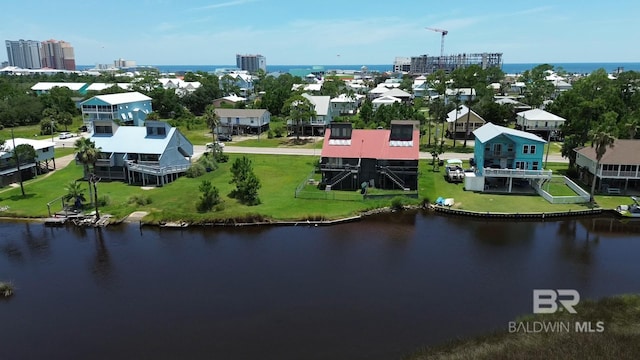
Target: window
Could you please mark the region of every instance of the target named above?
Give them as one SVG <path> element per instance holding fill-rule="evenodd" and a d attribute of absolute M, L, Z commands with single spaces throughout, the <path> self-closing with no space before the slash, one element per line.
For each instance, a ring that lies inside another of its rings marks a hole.
<path fill-rule="evenodd" d="M 494 144 L 494 155 L 501 155 L 502 151 L 502 144 L 497 143 L 499 144 Z"/>
<path fill-rule="evenodd" d="M 515 168 L 518 169 L 526 169 L 526 162 L 522 161 L 516 161 L 515 164 Z"/>
<path fill-rule="evenodd" d="M 535 154 L 536 152 L 536 145 L 530 145 L 530 152 L 531 154 Z"/>
<path fill-rule="evenodd" d="M 95 126 L 95 133 L 98 134 L 112 134 L 112 127 L 110 126 Z"/>
<path fill-rule="evenodd" d="M 529 145 L 523 145 L 523 154 L 528 154 L 529 152 Z"/>
<path fill-rule="evenodd" d="M 534 161 L 532 164 L 532 169 L 535 170 L 539 170 L 539 163 L 538 161 Z"/>

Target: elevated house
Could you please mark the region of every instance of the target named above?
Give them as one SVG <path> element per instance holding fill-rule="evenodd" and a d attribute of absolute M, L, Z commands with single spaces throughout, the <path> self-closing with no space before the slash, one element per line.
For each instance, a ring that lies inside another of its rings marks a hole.
<path fill-rule="evenodd" d="M 541 109 L 532 109 L 526 111 L 518 112 L 516 115 L 516 128 L 524 131 L 533 133 L 545 138 L 556 137 L 560 131 L 562 126 L 566 120 L 563 118 Z"/>
<path fill-rule="evenodd" d="M 15 138 L 14 140 L 10 139 L 6 140 L 0 152 L 0 187 L 19 181 L 18 165 L 13 158 L 14 142 L 16 147 L 24 144 L 32 146 L 36 153 L 36 159 L 20 159 L 19 165 L 23 180 L 30 179 L 38 174 L 45 173 L 56 168 L 55 162 L 54 149 L 55 143 L 49 140 L 36 140 L 20 138 Z"/>
<path fill-rule="evenodd" d="M 462 139 L 466 138 L 469 139 L 473 138 L 473 131 L 474 131 L 482 126 L 487 122 L 482 117 L 475 112 L 464 105 L 462 105 L 447 114 L 447 121 L 448 125 L 447 130 L 447 136 L 450 138 Z M 468 127 L 467 124 L 467 119 L 468 121 Z"/>
<path fill-rule="evenodd" d="M 360 189 L 364 182 L 369 186 L 386 189 L 393 189 L 416 190 L 418 182 L 419 136 L 419 122 L 404 120 L 405 121 L 393 120 L 391 124 L 391 129 L 353 129 L 351 123 L 334 123 L 326 130 L 321 156 L 321 164 L 322 178 L 327 190 L 341 189 L 346 190 Z"/>
<path fill-rule="evenodd" d="M 185 173 L 190 166 L 193 153 L 193 146 L 187 138 L 178 130 L 165 122 L 157 121 L 147 121 L 144 126 L 120 126 L 112 120 L 94 120 L 93 129 L 91 139 L 100 150 L 94 172 L 104 180 L 123 180 L 130 184 L 137 184 L 161 186 L 174 180 Z"/>
<path fill-rule="evenodd" d="M 313 105 L 315 113 L 314 117 L 302 121 L 302 134 L 314 136 L 323 135 L 326 127 L 333 121 L 333 113 L 330 106 L 330 96 L 316 96 L 305 93 L 301 95 L 310 101 L 309 102 Z M 288 120 L 287 125 L 295 132 L 299 130 L 296 129 L 296 122 L 293 120 Z"/>
<path fill-rule="evenodd" d="M 551 179 L 552 174 L 551 170 L 543 170 L 543 161 L 545 140 L 534 134 L 500 126 L 491 123 L 487 123 L 473 132 L 475 136 L 475 146 L 474 150 L 475 172 L 465 174 L 465 189 L 475 191 L 510 192 L 534 192 L 536 185 L 539 187 L 545 181 Z"/>
<path fill-rule="evenodd" d="M 247 134 L 259 134 L 269 130 L 270 124 L 270 112 L 265 109 L 239 109 L 217 108 L 216 107 L 215 112 L 219 119 L 219 125 L 215 132 L 218 134 L 238 135 Z"/>
<path fill-rule="evenodd" d="M 108 121 L 113 121 L 125 125 L 143 126 L 147 115 L 152 111 L 152 98 L 138 92 L 129 92 L 125 93 L 121 93 L 95 96 L 80 103 L 81 107 L 84 124 L 91 133 L 94 120 Z"/>
<path fill-rule="evenodd" d="M 596 190 L 603 193 L 616 194 L 640 194 L 640 140 L 620 139 L 616 139 L 612 147 L 608 147 L 600 162 L 596 170 L 597 161 L 595 148 L 589 146 L 573 149 L 576 153 L 576 162 L 580 179 L 586 184 L 591 185 L 594 176 L 596 176 Z"/>
<path fill-rule="evenodd" d="M 330 109 L 332 113 L 332 117 L 341 116 L 351 116 L 356 115 L 359 104 L 362 95 L 354 95 L 350 96 L 345 94 L 341 94 L 337 97 L 330 99 Z"/>

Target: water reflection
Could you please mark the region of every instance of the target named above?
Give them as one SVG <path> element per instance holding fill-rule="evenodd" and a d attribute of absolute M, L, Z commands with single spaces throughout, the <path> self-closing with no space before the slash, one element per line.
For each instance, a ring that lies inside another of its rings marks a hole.
<path fill-rule="evenodd" d="M 89 264 L 90 270 L 98 285 L 108 287 L 114 285 L 114 271 L 109 251 L 105 243 L 105 229 L 101 228 L 93 228 L 93 232 L 95 247 L 95 252 Z"/>

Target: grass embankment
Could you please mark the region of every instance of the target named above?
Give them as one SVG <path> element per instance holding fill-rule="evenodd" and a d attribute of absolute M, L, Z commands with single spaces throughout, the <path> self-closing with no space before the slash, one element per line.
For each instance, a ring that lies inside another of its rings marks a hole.
<path fill-rule="evenodd" d="M 228 196 L 235 186 L 230 183 L 231 175 L 229 170 L 234 159 L 243 155 L 231 153 L 229 162 L 221 164 L 219 168 L 198 178 L 183 177 L 163 187 L 143 190 L 138 186 L 131 186 L 121 182 L 99 182 L 98 187 L 98 196 L 108 196 L 110 202 L 99 212 L 112 214 L 115 218 L 121 218 L 137 210 L 151 212 L 145 221 L 155 222 L 165 220 L 185 220 L 193 222 L 202 222 L 225 219 L 251 220 L 262 219 L 296 220 L 303 219 L 332 219 L 353 215 L 365 210 L 386 206 L 390 201 L 342 201 L 295 199 L 294 194 L 296 188 L 312 170 L 318 158 L 308 156 L 262 155 L 245 155 L 252 160 L 254 169 L 262 184 L 259 194 L 262 204 L 255 206 L 247 206 Z M 65 195 L 65 186 L 70 182 L 82 178 L 82 167 L 72 164 L 52 174 L 45 179 L 39 178 L 25 182 L 26 197 L 22 197 L 19 188 L 0 190 L 0 205 L 10 207 L 0 214 L 4 216 L 25 217 L 48 217 L 46 203 Z M 196 204 L 200 195 L 199 186 L 202 180 L 210 180 L 214 186 L 218 188 L 224 201 L 223 210 L 214 212 L 200 213 L 196 211 Z M 139 205 L 132 201 L 135 195 L 151 198 L 151 204 Z M 52 204 L 52 210 L 59 211 L 61 202 L 57 201 Z"/>
<path fill-rule="evenodd" d="M 319 158 L 310 156 L 264 155 L 247 155 L 253 162 L 254 170 L 262 184 L 259 194 L 262 204 L 255 206 L 247 206 L 228 196 L 235 186 L 229 183 L 231 178 L 230 169 L 232 161 L 242 154 L 230 154 L 230 161 L 220 165 L 219 169 L 194 179 L 183 177 L 163 187 L 147 190 L 120 182 L 99 182 L 98 195 L 108 197 L 108 205 L 101 209 L 101 213 L 110 213 L 116 218 L 121 218 L 137 210 L 146 211 L 151 214 L 144 220 L 152 222 L 176 220 L 203 222 L 226 219 L 249 220 L 274 219 L 282 220 L 329 219 L 351 216 L 363 211 L 390 205 L 391 199 L 349 201 L 304 199 L 294 198 L 295 189 L 313 169 Z M 438 197 L 455 198 L 455 208 L 483 212 L 510 212 L 514 213 L 567 211 L 588 209 L 586 204 L 550 204 L 538 195 L 512 195 L 486 194 L 464 191 L 464 185 L 449 183 L 444 179 L 444 167 L 435 173 L 428 159 L 419 164 L 419 199 L 406 199 L 405 204 L 419 204 L 424 198 L 434 202 Z M 65 187 L 69 182 L 82 179 L 82 167 L 72 163 L 65 168 L 57 171 L 47 177 L 42 176 L 25 182 L 26 197 L 21 195 L 19 187 L 0 189 L 0 206 L 5 207 L 0 215 L 18 217 L 48 217 L 46 204 L 65 195 Z M 199 186 L 202 180 L 209 180 L 218 188 L 224 202 L 222 211 L 197 213 L 196 204 L 200 195 Z M 596 196 L 598 203 L 602 208 L 612 208 L 628 202 L 626 196 Z M 61 210 L 61 201 L 55 201 L 51 208 L 53 212 Z M 134 201 L 135 196 L 151 199 L 149 204 L 145 201 Z M 559 168 L 567 164 L 549 164 Z"/>
<path fill-rule="evenodd" d="M 595 301 L 583 301 L 575 307 L 577 314 L 572 315 L 566 312 L 560 312 L 548 315 L 532 315 L 517 319 L 515 323 L 526 322 L 568 322 L 571 327 L 569 332 L 525 333 L 523 331 L 511 333 L 507 331 L 509 325 L 505 323 L 505 331 L 470 339 L 454 341 L 448 344 L 422 349 L 404 359 L 409 360 L 435 359 L 439 360 L 462 359 L 574 359 L 637 359 L 640 352 L 640 295 L 623 295 Z M 573 331 L 576 322 L 591 322 L 594 330 L 598 321 L 602 321 L 604 331 L 587 333 Z"/>

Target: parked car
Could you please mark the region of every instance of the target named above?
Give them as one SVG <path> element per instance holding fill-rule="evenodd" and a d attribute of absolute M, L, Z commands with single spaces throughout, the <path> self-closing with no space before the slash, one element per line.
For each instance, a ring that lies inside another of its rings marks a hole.
<path fill-rule="evenodd" d="M 217 137 L 218 140 L 221 141 L 232 141 L 232 139 L 231 135 L 223 134 L 218 134 Z"/>
<path fill-rule="evenodd" d="M 71 138 L 74 136 L 69 132 L 62 132 L 59 134 L 59 138 L 60 140 L 65 139 Z"/>
<path fill-rule="evenodd" d="M 206 145 L 206 149 L 209 150 L 214 149 L 217 145 L 217 147 L 224 148 L 225 144 L 219 141 L 217 141 L 213 143 L 207 143 Z"/>

